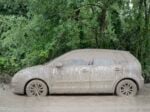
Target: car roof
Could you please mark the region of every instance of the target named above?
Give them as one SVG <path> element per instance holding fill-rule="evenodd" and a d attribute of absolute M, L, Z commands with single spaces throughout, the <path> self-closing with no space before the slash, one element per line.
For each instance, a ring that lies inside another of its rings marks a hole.
<path fill-rule="evenodd" d="M 87 57 L 94 57 L 92 58 L 99 56 L 97 57 L 101 57 L 102 56 L 111 58 L 113 56 L 119 55 L 117 56 L 121 55 L 119 56 L 123 55 L 127 55 L 131 54 L 127 51 L 116 50 L 106 49 L 76 49 L 78 50 L 73 50 L 63 55 L 67 56 L 66 57 L 78 55 L 82 57 L 82 55 L 86 56 Z"/>
<path fill-rule="evenodd" d="M 133 57 L 128 51 L 117 50 L 105 49 L 76 49 L 78 50 L 73 50 L 64 54 L 65 55 L 62 55 L 50 62 L 52 62 L 61 60 L 72 59 L 77 59 L 81 58 L 85 60 L 94 59 L 108 60 L 108 64 L 109 62 L 109 61 L 113 60 L 115 64 L 116 63 L 120 63 L 120 64 L 124 63 L 128 63 L 129 58 L 130 60 L 130 61 L 134 59 L 132 58 L 131 60 L 130 58 Z"/>
<path fill-rule="evenodd" d="M 73 50 L 67 53 L 87 53 L 85 52 L 92 53 L 130 53 L 127 51 L 119 50 L 105 49 L 75 49 L 77 50 Z"/>

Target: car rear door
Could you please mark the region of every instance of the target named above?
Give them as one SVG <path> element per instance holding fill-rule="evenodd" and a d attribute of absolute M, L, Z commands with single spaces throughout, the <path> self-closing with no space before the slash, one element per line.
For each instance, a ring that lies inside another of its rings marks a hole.
<path fill-rule="evenodd" d="M 103 58 L 95 58 L 93 64 L 92 70 L 92 74 L 90 76 L 90 86 L 91 92 L 105 93 L 105 92 L 107 93 L 112 92 L 114 81 L 115 83 L 116 77 L 116 72 L 115 70 L 117 66 L 115 65 L 113 60 L 111 60 Z"/>

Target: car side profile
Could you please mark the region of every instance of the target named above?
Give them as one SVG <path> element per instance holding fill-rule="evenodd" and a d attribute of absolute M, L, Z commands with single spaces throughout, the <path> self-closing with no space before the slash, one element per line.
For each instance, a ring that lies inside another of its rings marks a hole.
<path fill-rule="evenodd" d="M 120 96 L 132 96 L 136 95 L 139 90 L 143 88 L 144 80 L 141 74 L 141 65 L 137 59 L 133 55 L 127 51 L 112 50 L 98 49 L 80 49 L 78 50 L 74 50 L 67 53 L 45 64 L 32 67 L 26 68 L 16 73 L 12 79 L 12 85 L 14 93 L 22 94 L 26 94 L 28 96 L 45 96 L 48 94 L 61 94 L 66 93 L 70 94 L 94 93 L 115 93 Z"/>

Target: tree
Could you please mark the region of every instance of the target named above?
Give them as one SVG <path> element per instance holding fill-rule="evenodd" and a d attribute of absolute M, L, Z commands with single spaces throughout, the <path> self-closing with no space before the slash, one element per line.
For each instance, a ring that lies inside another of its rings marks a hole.
<path fill-rule="evenodd" d="M 0 0 L 0 64 L 1 72 L 5 73 L 6 72 L 12 74 L 24 67 L 31 66 L 43 63 L 56 57 L 57 56 L 62 54 L 73 49 L 82 48 L 102 48 L 113 49 L 128 50 L 137 57 L 140 61 L 142 65 L 143 69 L 143 76 L 145 77 L 146 81 L 150 81 L 150 59 L 149 55 L 150 43 L 150 0 L 13 0 Z"/>

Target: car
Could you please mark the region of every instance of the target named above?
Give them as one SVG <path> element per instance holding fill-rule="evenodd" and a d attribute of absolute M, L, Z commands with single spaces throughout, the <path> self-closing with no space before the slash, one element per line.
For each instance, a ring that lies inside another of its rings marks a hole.
<path fill-rule="evenodd" d="M 142 89 L 144 84 L 144 80 L 142 76 L 141 64 L 139 62 L 130 52 L 126 51 L 117 50 L 101 49 L 76 49 L 78 50 L 73 50 L 45 64 L 26 68 L 16 73 L 12 79 L 13 92 L 19 94 L 25 94 L 28 96 L 45 96 L 49 94 L 76 94 L 107 93 L 117 94 L 119 96 L 135 96 L 138 92 L 138 91 Z"/>

